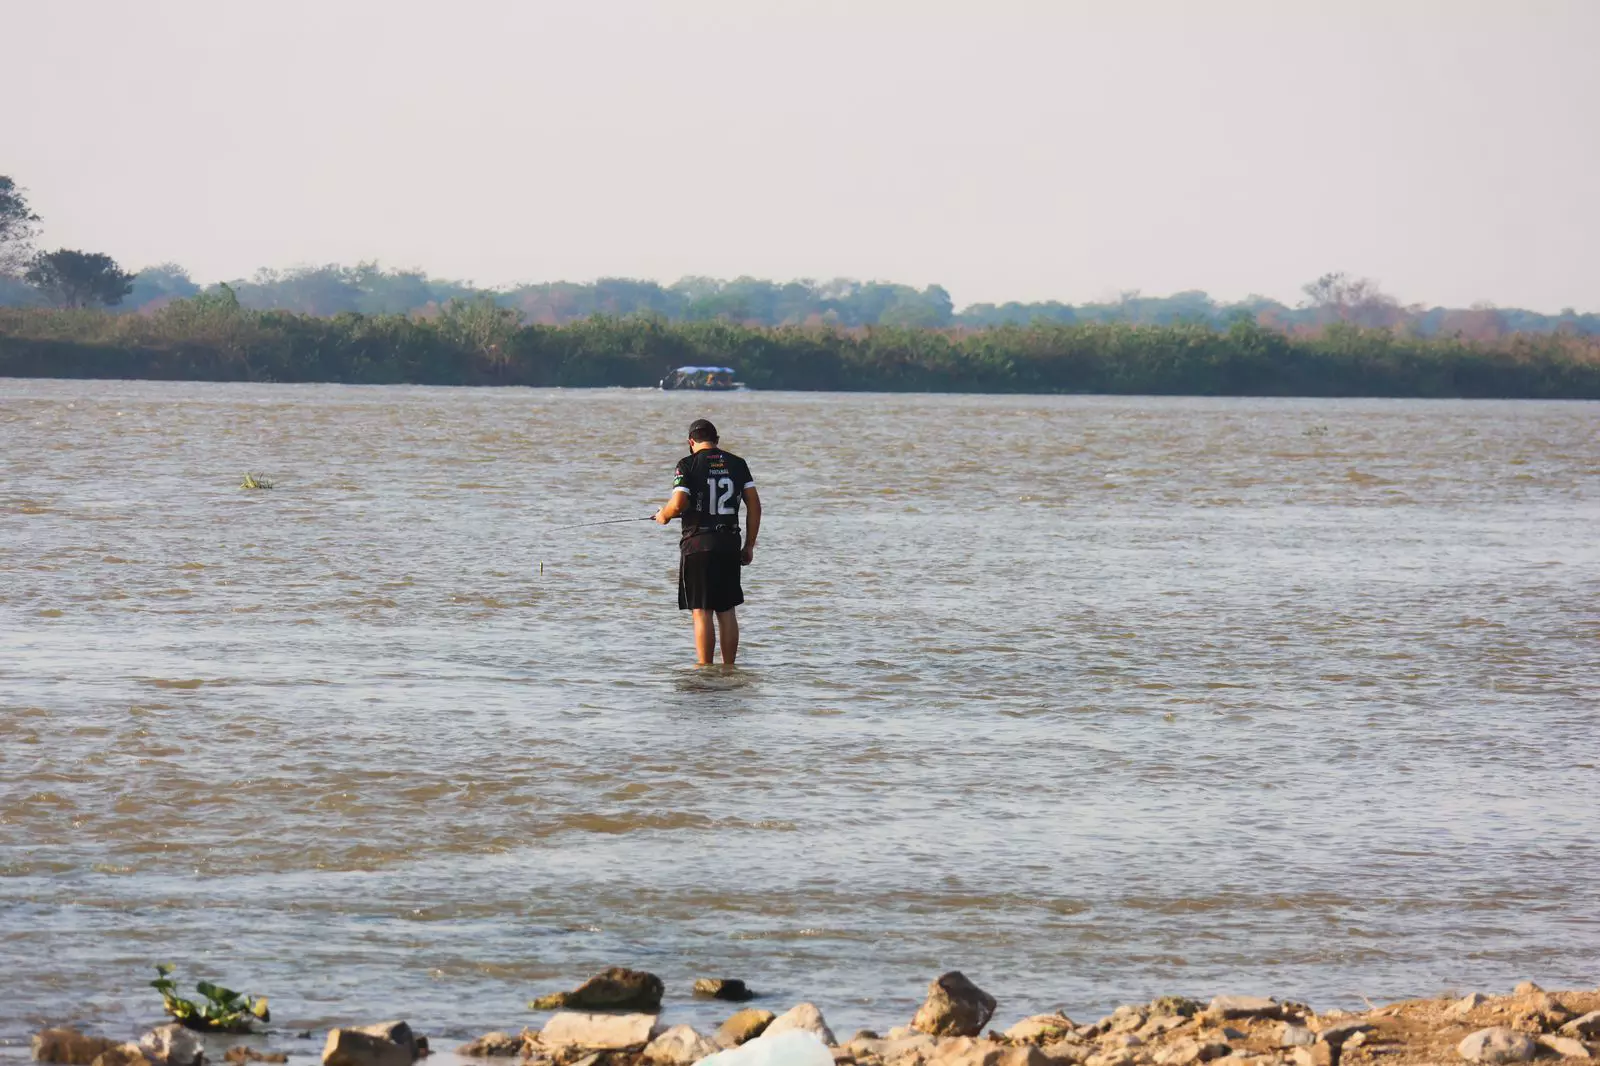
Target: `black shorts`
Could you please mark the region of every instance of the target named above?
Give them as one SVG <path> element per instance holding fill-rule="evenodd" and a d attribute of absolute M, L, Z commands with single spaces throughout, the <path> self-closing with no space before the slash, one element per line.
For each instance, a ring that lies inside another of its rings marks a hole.
<path fill-rule="evenodd" d="M 718 550 L 692 553 L 680 557 L 680 575 L 678 599 L 680 610 L 708 609 L 719 612 L 730 610 L 744 602 L 741 581 L 741 556 L 739 552 Z"/>

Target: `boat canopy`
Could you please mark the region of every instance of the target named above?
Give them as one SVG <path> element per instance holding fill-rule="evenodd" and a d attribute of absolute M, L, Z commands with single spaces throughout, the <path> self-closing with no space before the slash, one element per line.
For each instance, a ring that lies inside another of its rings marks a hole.
<path fill-rule="evenodd" d="M 676 368 L 675 372 L 682 374 L 714 373 L 735 374 L 734 368 L 720 366 L 685 366 Z"/>

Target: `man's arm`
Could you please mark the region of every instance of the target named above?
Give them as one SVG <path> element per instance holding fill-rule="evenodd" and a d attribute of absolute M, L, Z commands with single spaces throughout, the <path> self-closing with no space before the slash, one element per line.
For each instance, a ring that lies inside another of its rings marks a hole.
<path fill-rule="evenodd" d="M 743 499 L 748 512 L 745 533 L 745 541 L 741 557 L 743 565 L 749 565 L 753 560 L 753 552 L 761 523 L 762 509 L 759 493 L 753 484 L 743 490 Z"/>
<path fill-rule="evenodd" d="M 654 518 L 657 523 L 664 525 L 680 515 L 687 505 L 689 493 L 687 489 L 681 487 L 675 488 L 668 501 L 659 509 Z"/>
<path fill-rule="evenodd" d="M 675 469 L 673 490 L 667 502 L 659 509 L 654 518 L 657 523 L 664 525 L 680 515 L 690 502 L 690 490 L 684 485 L 685 475 L 680 463 L 680 468 Z"/>

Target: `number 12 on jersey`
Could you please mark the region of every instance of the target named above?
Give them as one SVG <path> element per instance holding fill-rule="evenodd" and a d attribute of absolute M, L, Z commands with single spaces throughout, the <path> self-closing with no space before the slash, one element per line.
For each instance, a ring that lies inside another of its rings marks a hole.
<path fill-rule="evenodd" d="M 737 514 L 737 505 L 732 502 L 735 488 L 732 478 L 725 477 L 708 477 L 708 506 L 712 513 L 721 516 Z"/>

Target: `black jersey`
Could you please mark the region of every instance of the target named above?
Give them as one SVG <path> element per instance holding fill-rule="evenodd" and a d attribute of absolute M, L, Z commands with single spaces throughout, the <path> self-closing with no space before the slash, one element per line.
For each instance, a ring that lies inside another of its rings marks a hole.
<path fill-rule="evenodd" d="M 742 458 L 714 447 L 695 452 L 679 461 L 675 470 L 674 491 L 687 494 L 689 498 L 681 517 L 682 532 L 681 547 L 684 555 L 713 550 L 738 551 L 742 547 L 739 523 L 739 510 L 745 489 L 755 486 L 748 466 Z"/>

